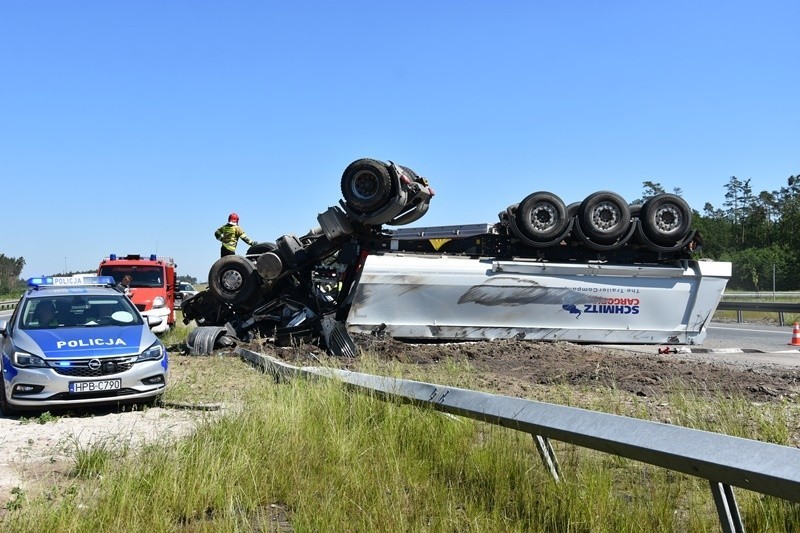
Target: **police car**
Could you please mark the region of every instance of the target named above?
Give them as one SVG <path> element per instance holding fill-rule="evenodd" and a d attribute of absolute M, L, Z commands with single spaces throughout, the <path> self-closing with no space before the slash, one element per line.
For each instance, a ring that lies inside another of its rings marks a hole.
<path fill-rule="evenodd" d="M 28 287 L 8 321 L 0 319 L 1 366 L 3 381 L 0 391 L 0 410 L 9 417 L 23 410 L 42 410 L 47 408 L 152 401 L 164 393 L 167 383 L 168 359 L 165 347 L 151 331 L 149 325 L 127 297 L 114 288 L 114 279 L 108 276 L 90 277 L 42 277 L 28 279 Z"/>

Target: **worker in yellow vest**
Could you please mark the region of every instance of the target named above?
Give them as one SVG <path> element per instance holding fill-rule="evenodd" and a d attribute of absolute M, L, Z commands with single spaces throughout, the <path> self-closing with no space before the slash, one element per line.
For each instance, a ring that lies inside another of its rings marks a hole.
<path fill-rule="evenodd" d="M 249 238 L 243 229 L 239 225 L 239 215 L 234 212 L 229 215 L 227 223 L 216 230 L 214 234 L 216 239 L 221 242 L 220 256 L 224 257 L 228 255 L 234 255 L 236 252 L 236 248 L 239 239 L 251 246 L 257 244 L 257 242 Z"/>

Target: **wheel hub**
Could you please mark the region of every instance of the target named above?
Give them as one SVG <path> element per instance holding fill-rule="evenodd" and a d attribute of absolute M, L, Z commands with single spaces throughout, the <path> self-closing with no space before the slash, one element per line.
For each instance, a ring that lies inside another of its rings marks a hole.
<path fill-rule="evenodd" d="M 620 223 L 621 215 L 620 211 L 613 203 L 607 202 L 601 202 L 594 207 L 591 214 L 591 219 L 595 228 L 602 231 L 608 231 L 615 227 Z"/>
<path fill-rule="evenodd" d="M 556 211 L 551 204 L 540 203 L 533 206 L 531 213 L 531 223 L 534 228 L 540 231 L 545 231 L 555 226 L 557 217 Z"/>
<path fill-rule="evenodd" d="M 375 196 L 379 188 L 379 182 L 375 175 L 371 172 L 365 171 L 360 171 L 353 179 L 351 189 L 355 196 L 362 200 L 366 200 Z"/>
<path fill-rule="evenodd" d="M 226 291 L 235 292 L 241 288 L 243 284 L 243 279 L 241 275 L 238 271 L 230 270 L 223 273 L 221 277 L 221 284 Z"/>
<path fill-rule="evenodd" d="M 679 211 L 673 206 L 665 206 L 656 212 L 655 221 L 657 227 L 663 232 L 667 233 L 676 229 L 680 226 L 681 220 Z"/>

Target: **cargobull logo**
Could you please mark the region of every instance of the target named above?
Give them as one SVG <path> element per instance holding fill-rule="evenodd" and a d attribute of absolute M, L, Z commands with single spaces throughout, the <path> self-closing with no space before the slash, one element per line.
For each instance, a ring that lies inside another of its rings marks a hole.
<path fill-rule="evenodd" d="M 582 313 L 599 314 L 639 314 L 640 310 L 640 299 L 636 298 L 608 298 L 596 303 L 574 305 L 576 304 L 566 304 L 562 305 L 562 309 L 572 314 L 577 314 L 576 319 L 580 317 Z M 580 305 L 583 309 L 579 309 Z"/>
<path fill-rule="evenodd" d="M 101 338 L 90 338 L 88 339 L 83 339 L 64 341 L 57 341 L 56 346 L 57 349 L 66 348 L 92 347 L 95 346 L 117 346 L 121 345 L 123 346 L 127 345 L 123 339 L 119 338 L 114 339 L 112 338 L 105 339 Z"/>

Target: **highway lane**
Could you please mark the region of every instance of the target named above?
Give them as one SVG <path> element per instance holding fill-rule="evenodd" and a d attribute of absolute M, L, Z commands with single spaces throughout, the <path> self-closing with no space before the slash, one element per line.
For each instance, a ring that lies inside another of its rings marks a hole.
<path fill-rule="evenodd" d="M 614 345 L 615 348 L 637 353 L 659 356 L 659 349 L 669 348 L 670 352 L 663 357 L 674 357 L 687 360 L 696 360 L 717 362 L 751 367 L 756 366 L 794 368 L 800 368 L 800 346 L 790 345 L 792 337 L 792 326 L 777 326 L 755 323 L 713 322 L 708 325 L 706 340 L 700 345 Z"/>
<path fill-rule="evenodd" d="M 702 346 L 706 348 L 715 349 L 737 348 L 745 350 L 754 350 L 772 353 L 776 353 L 791 350 L 799 350 L 800 346 L 789 345 L 792 339 L 792 325 L 782 326 L 755 323 L 713 322 L 709 325 L 707 337 Z"/>

